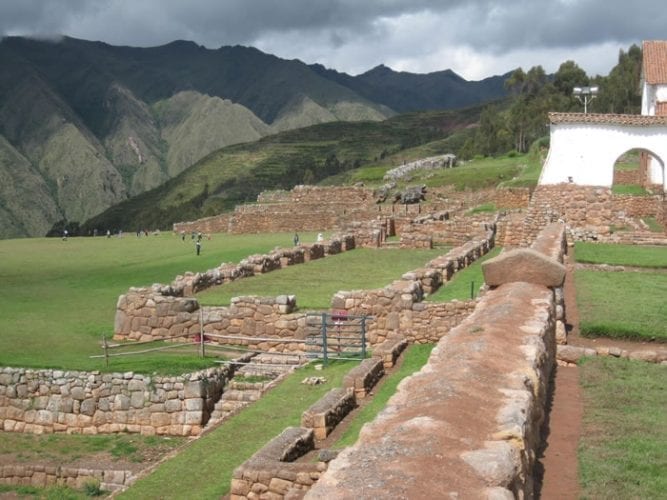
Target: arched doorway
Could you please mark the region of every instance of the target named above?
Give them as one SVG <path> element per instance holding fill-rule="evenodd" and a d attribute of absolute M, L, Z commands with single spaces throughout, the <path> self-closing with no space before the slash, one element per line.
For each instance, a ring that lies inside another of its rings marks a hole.
<path fill-rule="evenodd" d="M 613 175 L 612 192 L 616 194 L 630 194 L 634 195 L 657 194 L 662 194 L 665 182 L 664 175 L 664 162 L 656 155 L 647 149 L 641 148 L 633 148 L 622 153 L 615 161 L 613 171 Z"/>

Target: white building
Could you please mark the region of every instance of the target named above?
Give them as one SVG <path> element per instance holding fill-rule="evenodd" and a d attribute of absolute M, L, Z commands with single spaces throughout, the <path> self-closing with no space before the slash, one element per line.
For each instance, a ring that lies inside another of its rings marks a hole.
<path fill-rule="evenodd" d="M 647 41 L 643 45 L 642 88 L 642 115 L 564 113 L 550 113 L 550 149 L 539 180 L 540 185 L 570 182 L 579 185 L 612 187 L 614 174 L 614 164 L 621 155 L 633 149 L 643 150 L 640 171 L 646 185 L 662 186 L 663 191 L 667 191 L 665 164 L 667 157 L 667 41 Z"/>

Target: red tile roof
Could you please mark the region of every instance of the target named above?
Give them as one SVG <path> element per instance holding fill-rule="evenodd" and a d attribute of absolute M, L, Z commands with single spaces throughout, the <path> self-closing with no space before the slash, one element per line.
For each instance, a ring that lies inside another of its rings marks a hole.
<path fill-rule="evenodd" d="M 667 83 L 667 41 L 659 40 L 654 41 L 643 41 L 643 72 L 646 83 L 654 85 Z"/>
<path fill-rule="evenodd" d="M 556 124 L 565 123 L 581 123 L 604 124 L 634 126 L 662 126 L 667 125 L 667 116 L 656 116 L 640 115 L 622 114 L 570 113 L 560 113 L 552 112 L 548 114 L 550 123 Z"/>

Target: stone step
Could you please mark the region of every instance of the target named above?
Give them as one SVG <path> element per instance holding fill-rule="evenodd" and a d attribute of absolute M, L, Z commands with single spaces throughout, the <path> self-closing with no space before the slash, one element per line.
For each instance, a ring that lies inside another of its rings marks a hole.
<path fill-rule="evenodd" d="M 246 401 L 222 400 L 215 405 L 214 414 L 216 411 L 227 412 L 232 412 L 237 410 L 243 408 L 250 403 Z"/>
<path fill-rule="evenodd" d="M 267 383 L 271 381 L 267 380 L 262 382 L 252 382 L 238 381 L 233 379 L 228 383 L 227 390 L 237 390 L 241 391 L 246 390 L 251 390 L 262 391 Z M 270 377 L 272 381 L 275 377 Z"/>
<path fill-rule="evenodd" d="M 259 400 L 263 392 L 259 390 L 229 390 L 223 393 L 221 400 L 228 401 L 242 401 L 246 402 L 255 401 Z"/>

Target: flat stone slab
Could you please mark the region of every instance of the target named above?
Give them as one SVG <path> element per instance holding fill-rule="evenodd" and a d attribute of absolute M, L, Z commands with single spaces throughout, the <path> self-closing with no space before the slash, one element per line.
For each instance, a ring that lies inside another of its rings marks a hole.
<path fill-rule="evenodd" d="M 486 284 L 490 286 L 498 286 L 506 283 L 517 282 L 526 282 L 551 287 L 562 286 L 565 275 L 565 266 L 535 250 L 526 248 L 519 248 L 502 253 L 498 256 L 482 263 L 482 270 Z"/>

